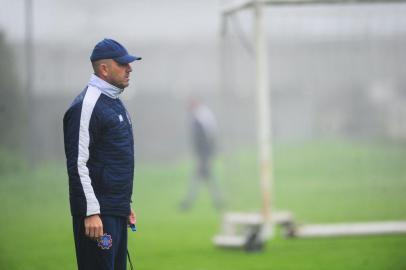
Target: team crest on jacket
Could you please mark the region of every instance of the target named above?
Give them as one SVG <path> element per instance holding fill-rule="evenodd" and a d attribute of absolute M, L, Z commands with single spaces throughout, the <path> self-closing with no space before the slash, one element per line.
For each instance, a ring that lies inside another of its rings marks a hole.
<path fill-rule="evenodd" d="M 111 248 L 112 244 L 112 239 L 111 235 L 107 234 L 102 235 L 104 236 L 99 237 L 98 241 L 98 247 L 99 247 L 104 250 L 107 250 Z"/>

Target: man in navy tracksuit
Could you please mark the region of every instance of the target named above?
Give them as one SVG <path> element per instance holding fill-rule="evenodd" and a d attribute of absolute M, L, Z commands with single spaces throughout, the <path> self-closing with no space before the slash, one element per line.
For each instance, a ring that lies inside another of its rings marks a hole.
<path fill-rule="evenodd" d="M 104 39 L 95 46 L 90 58 L 94 71 L 86 88 L 77 96 L 64 116 L 64 136 L 65 150 L 69 180 L 69 191 L 78 269 L 83 270 L 103 269 L 126 270 L 127 240 L 127 228 L 129 224 L 135 224 L 135 214 L 130 206 L 132 193 L 134 169 L 134 146 L 131 119 L 118 95 L 129 85 L 129 77 L 132 70 L 130 63 L 142 58 L 130 55 L 122 45 L 112 39 Z"/>

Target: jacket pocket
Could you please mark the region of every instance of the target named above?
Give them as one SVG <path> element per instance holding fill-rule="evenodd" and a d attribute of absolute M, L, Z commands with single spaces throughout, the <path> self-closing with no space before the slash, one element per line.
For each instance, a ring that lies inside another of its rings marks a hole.
<path fill-rule="evenodd" d="M 102 187 L 104 191 L 110 194 L 118 194 L 125 193 L 132 181 L 133 175 L 132 171 L 121 170 L 118 168 L 113 169 L 111 168 L 106 168 L 103 172 L 103 182 Z"/>

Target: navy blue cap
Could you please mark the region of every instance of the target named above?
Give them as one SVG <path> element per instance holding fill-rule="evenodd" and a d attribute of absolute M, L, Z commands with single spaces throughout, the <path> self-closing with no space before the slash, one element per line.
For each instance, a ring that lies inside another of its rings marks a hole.
<path fill-rule="evenodd" d="M 96 44 L 90 57 L 90 59 L 92 62 L 103 59 L 112 59 L 119 63 L 123 64 L 127 64 L 132 62 L 136 60 L 140 60 L 143 58 L 136 56 L 130 55 L 124 47 L 119 43 L 111 39 L 104 39 Z"/>

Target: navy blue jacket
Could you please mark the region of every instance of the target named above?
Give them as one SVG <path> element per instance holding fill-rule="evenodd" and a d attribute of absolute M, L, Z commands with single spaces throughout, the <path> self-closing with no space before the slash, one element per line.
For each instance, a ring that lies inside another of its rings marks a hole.
<path fill-rule="evenodd" d="M 75 216 L 87 216 L 95 214 L 122 216 L 128 216 L 130 212 L 130 205 L 133 185 L 134 165 L 134 147 L 132 125 L 129 115 L 120 99 L 110 98 L 95 87 L 89 86 L 76 98 L 64 115 L 64 136 L 65 150 L 69 180 L 69 189 L 71 213 Z"/>

